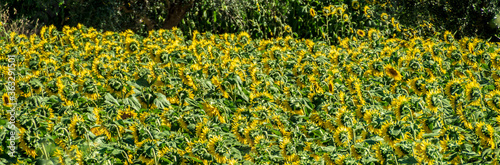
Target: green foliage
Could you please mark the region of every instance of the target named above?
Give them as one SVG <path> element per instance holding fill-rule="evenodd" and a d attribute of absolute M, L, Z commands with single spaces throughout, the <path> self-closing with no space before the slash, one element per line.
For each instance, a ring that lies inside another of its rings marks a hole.
<path fill-rule="evenodd" d="M 130 29 L 141 35 L 146 36 L 149 30 L 171 27 L 166 24 L 175 25 L 188 34 L 187 38 L 195 30 L 202 32 L 211 32 L 216 34 L 233 33 L 244 31 L 257 38 L 282 37 L 288 35 L 293 35 L 297 37 L 323 40 L 329 43 L 338 43 L 339 39 L 356 34 L 358 29 L 367 30 L 371 28 L 382 29 L 382 35 L 392 36 L 396 35 L 408 39 L 416 35 L 421 37 L 437 35 L 447 30 L 452 32 L 458 38 L 465 36 L 476 36 L 487 39 L 499 33 L 498 26 L 494 26 L 494 16 L 499 13 L 499 4 L 494 1 L 456 0 L 411 0 L 407 1 L 385 0 L 380 1 L 372 0 L 258 0 L 242 1 L 210 0 L 191 1 L 187 0 L 168 1 L 110 0 L 105 1 L 97 0 L 28 0 L 24 1 L 14 0 L 3 1 L 9 7 L 17 9 L 17 14 L 9 13 L 16 19 L 27 18 L 31 20 L 39 19 L 43 25 L 54 25 L 60 30 L 64 25 L 75 26 L 79 23 L 106 31 L 122 31 Z M 177 18 L 184 18 L 180 24 L 176 24 Z"/>

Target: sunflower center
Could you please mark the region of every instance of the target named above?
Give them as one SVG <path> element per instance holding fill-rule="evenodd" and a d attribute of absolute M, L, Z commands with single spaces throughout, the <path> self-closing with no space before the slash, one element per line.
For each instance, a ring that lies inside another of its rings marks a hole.
<path fill-rule="evenodd" d="M 398 72 L 393 68 L 389 68 L 388 70 L 390 75 L 395 76 L 399 75 L 398 74 Z"/>
<path fill-rule="evenodd" d="M 132 115 L 128 113 L 125 113 L 121 115 L 121 118 L 124 120 L 131 117 Z"/>
<path fill-rule="evenodd" d="M 6 104 L 10 103 L 8 97 L 3 97 L 3 102 Z"/>

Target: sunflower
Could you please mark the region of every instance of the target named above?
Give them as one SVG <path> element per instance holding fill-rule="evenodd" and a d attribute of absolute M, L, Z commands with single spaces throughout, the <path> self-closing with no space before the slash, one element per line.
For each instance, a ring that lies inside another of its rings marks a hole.
<path fill-rule="evenodd" d="M 445 92 L 449 99 L 452 98 L 453 95 L 458 94 L 459 91 L 460 93 L 461 87 L 461 81 L 458 79 L 453 78 L 452 80 L 447 83 L 445 88 Z"/>
<path fill-rule="evenodd" d="M 385 22 L 386 21 L 390 18 L 389 17 L 387 13 L 382 13 L 381 16 L 381 20 Z"/>
<path fill-rule="evenodd" d="M 439 95 L 440 91 L 436 89 L 433 89 L 427 93 L 426 102 L 429 108 L 432 112 L 436 113 L 438 109 L 438 106 L 442 106 L 439 103 L 439 101 L 441 101 L 438 95 Z"/>
<path fill-rule="evenodd" d="M 387 75 L 397 81 L 400 81 L 402 78 L 402 76 L 398 70 L 391 65 L 389 64 L 387 64 L 384 69 L 385 69 L 386 75 Z"/>
<path fill-rule="evenodd" d="M 372 72 L 370 72 L 374 75 L 373 76 L 379 77 L 383 75 L 384 68 L 383 68 L 384 66 L 382 61 L 381 58 L 376 58 L 378 59 L 373 60 L 370 62 L 369 63 L 369 67 Z"/>
<path fill-rule="evenodd" d="M 356 94 L 361 92 L 361 83 L 359 79 L 355 76 L 350 76 L 348 80 L 347 78 L 347 85 L 349 90 L 352 94 Z"/>
<path fill-rule="evenodd" d="M 486 96 L 486 101 L 488 106 L 492 109 L 498 112 L 500 112 L 500 90 L 496 90 L 489 92 Z"/>
<path fill-rule="evenodd" d="M 211 155 L 215 157 L 215 160 L 219 163 L 226 163 L 227 159 L 226 157 L 217 153 L 216 148 L 219 147 L 220 143 L 223 139 L 222 136 L 218 135 L 211 138 L 210 139 L 207 146 L 208 150 L 208 151 Z"/>
<path fill-rule="evenodd" d="M 125 41 L 127 50 L 129 53 L 137 52 L 139 49 L 140 43 L 136 40 L 131 38 L 127 38 Z"/>
<path fill-rule="evenodd" d="M 72 138 L 75 139 L 78 137 L 79 137 L 77 127 L 77 123 L 80 122 L 84 122 L 84 119 L 81 117 L 77 115 L 74 115 L 72 119 L 70 124 L 69 125 L 69 129 L 68 129 L 71 133 Z"/>
<path fill-rule="evenodd" d="M 128 118 L 135 118 L 137 117 L 137 113 L 129 107 L 126 109 L 122 109 L 118 110 L 116 118 L 116 120 L 122 119 L 124 120 Z"/>
<path fill-rule="evenodd" d="M 495 129 L 489 124 L 487 124 L 481 121 L 476 125 L 475 130 L 476 135 L 479 137 L 481 144 L 481 145 L 485 147 L 490 146 L 491 149 L 495 149 L 496 146 L 493 137 L 495 133 Z"/>
<path fill-rule="evenodd" d="M 351 138 L 353 135 L 351 131 L 346 127 L 338 127 L 334 134 L 335 140 L 335 141 L 337 144 L 337 145 L 346 147 L 348 145 L 352 138 Z"/>
<path fill-rule="evenodd" d="M 312 8 L 310 8 L 309 12 L 312 17 L 315 17 L 316 15 L 316 11 Z"/>
<path fill-rule="evenodd" d="M 365 31 L 364 31 L 360 29 L 357 30 L 357 35 L 360 37 L 364 37 L 365 35 Z"/>
<path fill-rule="evenodd" d="M 481 88 L 480 84 L 473 79 L 473 80 L 466 84 L 465 89 L 465 93 L 468 101 L 471 101 L 475 103 L 475 102 L 479 102 L 481 97 Z"/>
<path fill-rule="evenodd" d="M 343 16 L 342 17 L 344 22 L 348 22 L 349 20 L 349 15 L 347 14 L 343 14 Z"/>
<path fill-rule="evenodd" d="M 370 28 L 368 32 L 368 38 L 372 40 L 377 40 L 379 38 L 377 30 L 373 28 Z"/>
<path fill-rule="evenodd" d="M 246 32 L 240 32 L 237 37 L 238 43 L 243 46 L 248 45 L 246 44 L 250 43 L 251 39 L 250 35 Z"/>
<path fill-rule="evenodd" d="M 371 9 L 367 6 L 365 6 L 363 12 L 364 10 L 364 15 L 368 18 L 370 18 L 369 12 L 371 12 L 369 10 Z"/>
<path fill-rule="evenodd" d="M 332 5 L 323 7 L 323 11 L 322 9 L 323 13 L 323 15 L 327 17 L 335 13 L 333 12 L 331 6 Z M 336 9 L 334 8 L 333 8 L 334 10 Z"/>
<path fill-rule="evenodd" d="M 499 55 L 496 53 L 492 53 L 490 54 L 491 56 L 492 68 L 497 68 L 495 69 L 500 70 L 500 55 Z"/>
<path fill-rule="evenodd" d="M 397 120 L 400 120 L 401 118 L 401 112 L 404 105 L 405 104 L 409 101 L 410 101 L 410 99 L 403 95 L 400 95 L 402 96 L 398 96 L 395 100 L 392 101 L 391 106 L 393 106 L 396 116 Z"/>
<path fill-rule="evenodd" d="M 38 156 L 35 149 L 33 149 L 29 146 L 28 145 L 25 140 L 26 132 L 27 130 L 21 127 L 22 128 L 19 128 L 19 146 L 24 152 L 25 150 L 26 155 L 30 156 L 34 158 L 37 156 Z"/>
<path fill-rule="evenodd" d="M 12 105 L 12 103 L 9 96 L 8 95 L 6 91 L 2 96 L 3 106 L 7 107 L 11 107 Z"/>
<path fill-rule="evenodd" d="M 423 140 L 423 141 L 416 144 L 415 149 L 416 149 L 415 153 L 416 153 L 415 157 L 419 163 L 422 163 L 431 164 L 435 161 L 434 154 L 435 156 L 437 152 L 439 152 L 437 148 L 428 140 Z"/>
<path fill-rule="evenodd" d="M 360 5 L 358 1 L 359 0 L 353 0 L 351 4 L 354 10 L 355 8 L 355 10 L 359 9 Z"/>
<path fill-rule="evenodd" d="M 445 41 L 448 42 L 453 42 L 454 40 L 453 34 L 451 32 L 447 31 L 446 30 L 443 36 Z"/>

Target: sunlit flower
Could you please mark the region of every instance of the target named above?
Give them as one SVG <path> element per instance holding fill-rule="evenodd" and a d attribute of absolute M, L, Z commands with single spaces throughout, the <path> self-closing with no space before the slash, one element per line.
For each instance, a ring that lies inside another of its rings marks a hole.
<path fill-rule="evenodd" d="M 309 12 L 312 17 L 315 17 L 316 15 L 316 11 L 312 8 L 310 8 Z"/>
<path fill-rule="evenodd" d="M 398 70 L 391 65 L 389 64 L 387 64 L 384 69 L 385 69 L 385 71 L 386 75 L 394 79 L 394 80 L 399 81 L 402 79 L 402 76 Z"/>

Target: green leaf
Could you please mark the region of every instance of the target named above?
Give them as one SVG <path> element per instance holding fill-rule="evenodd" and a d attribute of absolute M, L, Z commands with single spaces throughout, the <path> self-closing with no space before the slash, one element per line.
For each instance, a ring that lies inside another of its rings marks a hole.
<path fill-rule="evenodd" d="M 375 144 L 379 142 L 384 141 L 384 139 L 383 138 L 379 136 L 376 136 L 369 139 L 366 139 L 365 142 L 369 144 Z"/>
<path fill-rule="evenodd" d="M 406 164 L 415 164 L 419 162 L 413 157 L 410 157 L 405 159 L 399 160 L 398 161 L 399 163 Z"/>
<path fill-rule="evenodd" d="M 114 105 L 118 106 L 120 105 L 118 101 L 118 100 L 115 99 L 110 93 L 106 93 L 105 96 L 105 103 L 109 105 Z"/>
<path fill-rule="evenodd" d="M 440 134 L 440 129 L 436 129 L 431 133 L 427 133 L 422 136 L 424 138 L 432 137 L 436 137 L 440 135 L 441 133 Z"/>
<path fill-rule="evenodd" d="M 127 98 L 123 100 L 123 104 L 131 107 L 135 109 L 136 110 L 140 110 L 141 106 L 140 102 L 138 101 L 136 97 L 131 97 Z"/>
<path fill-rule="evenodd" d="M 156 93 L 156 97 L 157 96 L 153 102 L 156 106 L 160 109 L 168 108 L 170 106 L 170 102 L 167 100 L 166 96 L 161 93 Z"/>
<path fill-rule="evenodd" d="M 115 155 L 114 156 L 121 154 L 123 150 L 118 149 L 114 149 L 111 153 L 111 155 Z"/>
<path fill-rule="evenodd" d="M 52 160 L 41 159 L 37 159 L 36 161 L 36 165 L 54 165 L 54 162 L 53 164 Z"/>
<path fill-rule="evenodd" d="M 194 157 L 188 156 L 187 157 L 193 160 L 194 161 L 195 161 L 199 163 L 203 163 L 204 162 Z"/>

